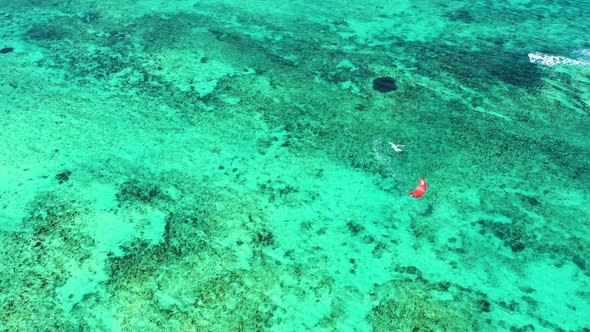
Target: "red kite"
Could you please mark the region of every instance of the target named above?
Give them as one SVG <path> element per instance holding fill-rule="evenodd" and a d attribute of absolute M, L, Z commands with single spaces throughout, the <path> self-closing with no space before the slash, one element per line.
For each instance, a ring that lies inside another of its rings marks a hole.
<path fill-rule="evenodd" d="M 427 188 L 427 184 L 425 180 L 422 178 L 420 178 L 419 183 L 415 190 L 411 192 L 408 192 L 408 194 L 415 198 L 420 198 L 425 193 Z"/>

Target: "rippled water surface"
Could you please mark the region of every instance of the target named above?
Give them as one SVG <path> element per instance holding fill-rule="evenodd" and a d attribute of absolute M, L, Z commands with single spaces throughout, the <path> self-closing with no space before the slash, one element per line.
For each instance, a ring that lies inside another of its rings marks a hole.
<path fill-rule="evenodd" d="M 590 3 L 586 1 L 343 1 L 240 1 L 0 0 L 0 331 L 588 331 L 590 327 L 590 199 L 588 189 L 590 182 Z"/>

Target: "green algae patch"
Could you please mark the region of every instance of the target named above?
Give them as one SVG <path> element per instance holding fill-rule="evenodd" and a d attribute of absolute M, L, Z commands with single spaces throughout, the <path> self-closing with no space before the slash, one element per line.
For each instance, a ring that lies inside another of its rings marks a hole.
<path fill-rule="evenodd" d="M 395 331 L 422 332 L 455 331 L 478 331 L 477 321 L 468 310 L 463 307 L 466 303 L 458 303 L 448 294 L 442 293 L 426 283 L 407 281 L 393 282 L 378 288 L 377 292 L 378 296 L 383 296 L 379 303 L 374 307 L 368 318 L 375 332 Z"/>

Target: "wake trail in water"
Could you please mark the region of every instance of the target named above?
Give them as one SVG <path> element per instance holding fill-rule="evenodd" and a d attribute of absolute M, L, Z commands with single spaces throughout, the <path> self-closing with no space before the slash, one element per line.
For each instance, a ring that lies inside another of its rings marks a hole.
<path fill-rule="evenodd" d="M 404 157 L 398 153 L 395 152 L 388 142 L 381 139 L 377 139 L 372 142 L 372 149 L 374 153 L 374 158 L 381 167 L 386 171 L 388 175 L 392 177 L 396 183 L 404 185 L 408 183 L 407 176 L 404 174 L 402 165 L 405 161 Z"/>

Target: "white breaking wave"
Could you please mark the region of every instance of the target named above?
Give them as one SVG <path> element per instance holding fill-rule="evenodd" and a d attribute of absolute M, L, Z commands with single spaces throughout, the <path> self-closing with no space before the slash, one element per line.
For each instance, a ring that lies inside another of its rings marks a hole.
<path fill-rule="evenodd" d="M 590 60 L 590 49 L 577 49 L 572 52 L 572 53 L 576 55 L 576 56 L 585 60 Z"/>
<path fill-rule="evenodd" d="M 590 66 L 590 61 L 570 58 L 566 57 L 546 54 L 538 52 L 533 53 L 529 53 L 528 56 L 531 63 L 543 65 L 547 66 L 566 65 L 573 65 Z M 587 50 L 579 50 L 579 53 L 586 54 Z"/>

